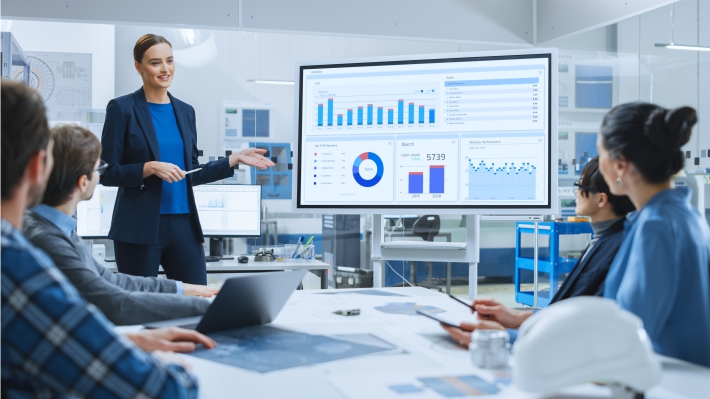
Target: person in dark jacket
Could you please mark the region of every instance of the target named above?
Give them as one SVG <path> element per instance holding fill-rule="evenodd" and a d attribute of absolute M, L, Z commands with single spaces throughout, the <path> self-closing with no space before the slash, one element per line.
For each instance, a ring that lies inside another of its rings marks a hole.
<path fill-rule="evenodd" d="M 579 296 L 602 296 L 604 292 L 604 282 L 614 258 L 622 243 L 625 215 L 636 209 L 627 196 L 613 195 L 599 170 L 599 161 L 596 157 L 591 159 L 581 172 L 580 181 L 574 183 L 577 215 L 589 217 L 594 234 L 591 241 L 570 273 L 552 299 L 550 304 L 566 299 Z M 477 329 L 516 329 L 533 314 L 533 310 L 520 310 L 510 309 L 493 299 L 475 299 L 473 305 L 477 311 L 479 320 L 478 324 L 461 323 L 460 328 L 444 327 L 462 346 L 470 344 L 470 331 Z M 518 331 L 509 330 L 513 339 Z"/>
<path fill-rule="evenodd" d="M 42 203 L 25 213 L 23 233 L 32 243 L 50 256 L 55 264 L 77 289 L 87 301 L 99 308 L 110 321 L 117 325 L 132 325 L 169 319 L 202 315 L 208 309 L 209 301 L 198 296 L 211 297 L 217 290 L 204 286 L 185 284 L 175 280 L 133 276 L 121 273 L 112 273 L 93 258 L 75 231 L 77 221 L 74 217 L 78 202 L 91 199 L 103 168 L 100 161 L 101 145 L 93 133 L 76 125 L 64 125 L 53 128 L 52 135 L 54 143 L 53 153 L 55 162 Z"/>
<path fill-rule="evenodd" d="M 204 239 L 191 186 L 209 183 L 233 176 L 233 167 L 240 163 L 264 169 L 275 164 L 263 156 L 265 149 L 247 148 L 215 161 L 202 164 L 198 162 L 196 115 L 193 107 L 177 99 L 168 92 L 175 70 L 172 47 L 163 36 L 149 34 L 140 37 L 134 48 L 134 66 L 142 78 L 143 87 L 133 93 L 113 99 L 108 103 L 102 136 L 103 158 L 109 165 L 100 177 L 102 185 L 119 187 L 109 236 L 114 242 L 117 265 L 119 272 L 140 276 L 156 276 L 161 265 L 169 278 L 193 284 L 206 284 L 206 265 L 203 245 Z"/>

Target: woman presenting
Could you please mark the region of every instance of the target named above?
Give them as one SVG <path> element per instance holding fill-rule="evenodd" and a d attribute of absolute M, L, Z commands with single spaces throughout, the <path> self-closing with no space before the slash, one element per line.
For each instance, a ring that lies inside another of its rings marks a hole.
<path fill-rule="evenodd" d="M 195 111 L 193 107 L 175 98 L 168 92 L 175 70 L 171 44 L 162 36 L 149 34 L 141 37 L 134 47 L 135 68 L 142 77 L 143 87 L 133 93 L 109 101 L 102 137 L 102 158 L 108 165 L 100 180 L 103 185 L 119 187 L 110 231 L 108 237 L 114 241 L 117 265 L 119 272 L 142 276 L 157 276 L 159 264 L 163 266 L 168 278 L 192 284 L 206 284 L 206 269 L 203 245 L 204 241 L 191 186 L 212 182 L 233 176 L 233 166 L 241 163 L 263 169 L 275 165 L 262 156 L 265 150 L 251 148 L 240 151 L 220 160 L 200 165 L 198 159 Z M 186 170 L 202 169 L 187 175 Z"/>

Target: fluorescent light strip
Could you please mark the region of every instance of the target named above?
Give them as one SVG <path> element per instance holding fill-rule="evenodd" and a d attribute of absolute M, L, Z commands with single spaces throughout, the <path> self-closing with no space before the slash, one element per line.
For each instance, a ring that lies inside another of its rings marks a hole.
<path fill-rule="evenodd" d="M 251 82 L 259 84 L 266 84 L 285 85 L 294 85 L 293 81 L 272 80 L 251 79 L 248 79 L 247 82 Z"/>
<path fill-rule="evenodd" d="M 710 51 L 710 47 L 704 46 L 689 45 L 671 44 L 660 44 L 658 43 L 654 45 L 657 47 L 662 47 L 670 49 L 684 50 L 699 51 Z"/>

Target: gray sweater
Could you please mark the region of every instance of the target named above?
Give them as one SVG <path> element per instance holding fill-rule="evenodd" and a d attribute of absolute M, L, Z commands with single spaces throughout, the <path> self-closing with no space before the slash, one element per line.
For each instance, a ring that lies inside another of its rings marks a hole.
<path fill-rule="evenodd" d="M 96 261 L 88 251 L 78 236 L 68 237 L 54 224 L 35 212 L 27 211 L 24 218 L 24 235 L 37 247 L 46 253 L 83 296 L 89 302 L 99 308 L 110 321 L 117 325 L 133 325 L 156 321 L 201 315 L 205 313 L 210 303 L 205 298 L 176 295 L 177 285 L 174 280 L 133 276 L 121 273 L 113 273 Z"/>

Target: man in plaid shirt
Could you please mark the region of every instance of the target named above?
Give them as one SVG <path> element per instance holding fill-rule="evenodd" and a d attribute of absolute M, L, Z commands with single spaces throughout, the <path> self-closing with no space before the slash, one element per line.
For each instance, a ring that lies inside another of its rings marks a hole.
<path fill-rule="evenodd" d="M 196 342 L 212 348 L 214 341 L 196 332 L 176 329 L 150 331 L 120 336 L 113 331 L 113 325 L 94 307 L 86 302 L 46 255 L 34 247 L 21 235 L 20 230 L 25 209 L 39 202 L 52 168 L 52 144 L 44 106 L 40 97 L 28 87 L 19 83 L 3 81 L 1 89 L 2 144 L 1 163 L 1 230 L 2 234 L 1 251 L 1 323 L 2 327 L 1 352 L 2 398 L 36 397 L 41 398 L 70 397 L 123 398 L 192 398 L 197 396 L 197 381 L 179 364 L 166 364 L 140 350 L 194 350 Z"/>

